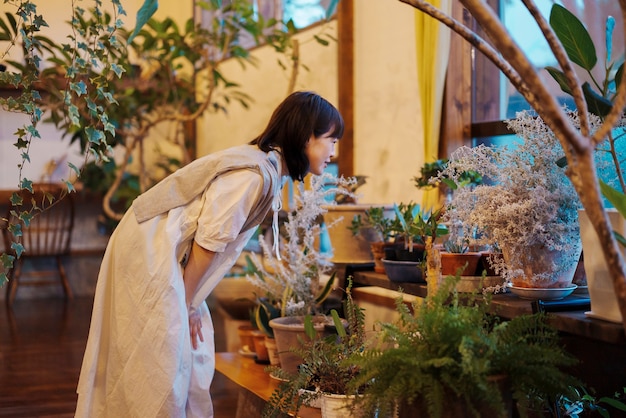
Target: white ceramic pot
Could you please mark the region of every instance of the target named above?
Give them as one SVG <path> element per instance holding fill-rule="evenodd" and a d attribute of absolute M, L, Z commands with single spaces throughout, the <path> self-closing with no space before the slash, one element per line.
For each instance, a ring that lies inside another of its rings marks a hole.
<path fill-rule="evenodd" d="M 591 311 L 585 314 L 591 317 L 622 324 L 623 320 L 614 287 L 603 255 L 602 248 L 594 228 L 584 210 L 579 210 L 579 216 L 580 232 L 583 245 L 585 274 L 586 272 L 588 291 L 590 297 Z M 623 235 L 626 235 L 626 222 L 622 216 L 614 209 L 607 209 L 612 228 Z M 626 258 L 626 250 L 622 249 L 622 253 Z"/>
<path fill-rule="evenodd" d="M 355 416 L 361 416 L 350 408 L 354 398 L 354 396 L 345 395 L 329 394 L 323 393 L 321 400 L 321 412 L 322 418 L 351 418 Z"/>

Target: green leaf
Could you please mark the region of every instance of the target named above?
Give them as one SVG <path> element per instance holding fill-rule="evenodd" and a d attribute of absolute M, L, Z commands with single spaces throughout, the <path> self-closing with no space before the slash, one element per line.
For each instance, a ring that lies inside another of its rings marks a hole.
<path fill-rule="evenodd" d="M 548 66 L 545 68 L 552 77 L 559 85 L 562 91 L 572 96 L 572 92 L 567 84 L 566 78 L 563 72 L 556 68 L 551 66 Z"/>
<path fill-rule="evenodd" d="M 9 254 L 3 253 L 0 256 L 0 262 L 2 265 L 4 269 L 9 269 L 13 267 L 13 262 L 14 264 L 15 257 Z"/>
<path fill-rule="evenodd" d="M 304 328 L 306 336 L 311 340 L 314 340 L 316 336 L 316 331 L 313 324 L 312 316 L 309 314 L 304 317 Z"/>
<path fill-rule="evenodd" d="M 22 244 L 13 242 L 11 245 L 11 247 L 15 252 L 17 258 L 20 258 L 21 256 L 24 252 L 24 248 Z"/>
<path fill-rule="evenodd" d="M 553 4 L 550 15 L 550 24 L 563 46 L 570 60 L 581 67 L 586 70 L 591 71 L 597 62 L 597 57 L 595 47 L 589 34 L 579 19 L 573 14 L 561 5 Z"/>
<path fill-rule="evenodd" d="M 606 198 L 618 211 L 626 219 L 626 194 L 610 186 L 602 181 L 600 181 L 600 189 L 602 193 Z"/>
<path fill-rule="evenodd" d="M 326 300 L 326 299 L 333 289 L 333 287 L 335 280 L 336 276 L 336 272 L 333 272 L 333 273 L 329 279 L 320 293 L 315 299 L 316 304 L 320 304 Z"/>
<path fill-rule="evenodd" d="M 136 22 L 136 26 L 126 42 L 130 44 L 133 40 L 139 33 L 143 27 L 150 19 L 158 9 L 158 0 L 145 0 L 143 4 L 137 13 Z"/>
<path fill-rule="evenodd" d="M 347 334 L 342 321 L 337 312 L 334 308 L 330 311 L 338 336 L 342 338 L 346 338 Z"/>

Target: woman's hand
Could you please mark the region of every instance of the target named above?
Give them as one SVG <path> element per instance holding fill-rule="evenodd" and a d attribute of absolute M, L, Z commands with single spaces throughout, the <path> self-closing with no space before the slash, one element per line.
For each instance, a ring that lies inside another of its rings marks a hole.
<path fill-rule="evenodd" d="M 204 342 L 202 331 L 202 325 L 201 316 L 197 309 L 190 308 L 189 313 L 189 322 L 190 336 L 191 342 L 193 349 L 198 349 L 198 338 L 202 342 Z"/>

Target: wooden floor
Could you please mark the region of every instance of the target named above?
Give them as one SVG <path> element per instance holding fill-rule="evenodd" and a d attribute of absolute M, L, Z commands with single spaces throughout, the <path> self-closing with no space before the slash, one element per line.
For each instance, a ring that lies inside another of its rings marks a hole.
<path fill-rule="evenodd" d="M 20 300 L 19 295 L 12 309 L 7 309 L 3 300 L 0 306 L 0 417 L 20 418 L 55 417 L 73 417 L 77 398 L 75 392 L 87 336 L 92 305 L 92 298 L 78 298 L 66 303 L 63 299 L 46 299 Z M 216 374 L 211 391 L 216 418 L 230 418 L 235 417 L 237 398 L 237 387 L 218 373 Z M 220 349 L 218 322 L 216 320 L 216 348 Z"/>

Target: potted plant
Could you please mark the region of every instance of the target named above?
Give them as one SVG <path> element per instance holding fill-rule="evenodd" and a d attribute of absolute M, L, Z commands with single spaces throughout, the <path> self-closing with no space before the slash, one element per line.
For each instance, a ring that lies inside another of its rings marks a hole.
<path fill-rule="evenodd" d="M 462 302 L 454 289 L 458 278 L 448 275 L 437 290 L 422 300 L 414 303 L 411 309 L 399 299 L 396 303 L 400 316 L 398 321 L 382 325 L 381 345 L 354 356 L 351 360 L 360 367 L 360 372 L 353 382 L 353 387 L 366 386 L 358 404 L 370 416 L 378 409 L 383 416 L 393 410 L 397 403 L 401 405 L 400 416 L 461 417 L 487 417 L 509 416 L 512 399 L 525 405 L 528 399 L 555 399 L 558 394 L 568 393 L 569 387 L 576 384 L 576 379 L 561 370 L 577 362 L 559 344 L 559 333 L 548 324 L 545 314 L 520 316 L 508 322 L 490 314 L 490 296 L 464 298 Z"/>
<path fill-rule="evenodd" d="M 476 171 L 489 181 L 474 187 L 461 187 L 456 189 L 443 218 L 465 230 L 463 234 L 471 243 L 481 245 L 496 245 L 503 250 L 503 275 L 514 287 L 537 288 L 561 288 L 570 286 L 579 260 L 581 248 L 577 214 L 580 205 L 577 194 L 559 162 L 562 156 L 562 150 L 556 138 L 541 120 L 527 112 L 520 112 L 515 120 L 509 121 L 509 127 L 524 140 L 514 147 L 492 148 L 482 145 L 474 148 L 462 147 L 453 153 L 442 175 L 456 181 L 459 172 L 470 170 Z"/>
<path fill-rule="evenodd" d="M 427 191 L 436 188 L 439 190 L 440 195 L 445 196 L 445 201 L 449 200 L 453 191 L 460 186 L 482 184 L 482 178 L 480 174 L 474 171 L 464 171 L 458 178 L 459 184 L 447 178 L 442 178 L 438 175 L 444 170 L 448 163 L 447 157 L 442 159 L 438 159 L 432 162 L 426 162 L 420 169 L 420 175 L 413 178 L 416 187 Z"/>
<path fill-rule="evenodd" d="M 449 229 L 440 222 L 442 210 L 423 210 L 418 204 L 411 202 L 407 204 L 402 203 L 393 205 L 396 216 L 392 225 L 396 243 L 401 244 L 396 247 L 396 260 L 403 261 L 422 261 L 424 256 L 423 251 L 425 242 L 427 237 L 432 237 L 434 240 L 447 234 Z"/>
<path fill-rule="evenodd" d="M 255 287 L 259 304 L 256 311 L 256 317 L 259 328 L 275 338 L 281 367 L 294 371 L 301 362 L 300 358 L 290 351 L 290 346 L 298 343 L 298 336 L 305 337 L 303 317 L 312 314 L 317 325 L 318 332 L 323 333 L 326 318 L 321 315 L 321 305 L 333 289 L 335 274 L 328 275 L 333 267 L 328 254 L 319 250 L 319 239 L 321 228 L 318 218 L 323 214 L 327 196 L 340 193 L 349 194 L 349 187 L 356 179 L 339 177 L 326 173 L 320 176 L 312 176 L 309 188 L 305 189 L 304 184 L 299 182 L 299 192 L 294 196 L 296 209 L 288 213 L 287 218 L 282 227 L 283 235 L 279 234 L 280 245 L 276 248 L 271 248 L 262 235 L 258 238 L 264 257 L 262 261 L 257 254 L 250 254 L 248 279 Z M 289 331 L 295 331 L 297 335 L 291 336 Z"/>
<path fill-rule="evenodd" d="M 388 213 L 388 210 L 384 207 L 376 207 L 372 206 L 364 211 L 363 214 L 356 214 L 352 219 L 350 227 L 353 236 L 363 236 L 369 241 L 372 254 L 374 261 L 374 271 L 380 273 L 386 272 L 381 259 L 385 258 L 385 249 L 393 244 L 393 237 L 392 220 Z"/>
<path fill-rule="evenodd" d="M 435 238 L 445 235 L 447 231 L 447 227 L 439 222 L 441 211 L 423 211 L 420 206 L 412 202 L 406 204 L 402 203 L 394 204 L 395 217 L 391 226 L 394 236 L 394 247 L 386 251 L 385 257 L 382 261 L 387 275 L 391 281 L 402 282 L 424 282 L 423 266 L 425 251 L 425 242 L 428 237 Z"/>
<path fill-rule="evenodd" d="M 479 262 L 482 256 L 481 252 L 470 251 L 469 239 L 454 236 L 451 234 L 443 244 L 443 251 L 440 252 L 441 257 L 442 275 L 475 276 Z"/>
<path fill-rule="evenodd" d="M 343 309 L 344 319 L 340 318 L 336 310 L 331 311 L 335 332 L 325 337 L 317 336 L 311 322 L 311 316 L 307 317 L 307 333 L 310 339 L 301 346 L 291 349 L 303 357 L 303 362 L 294 375 L 280 369 L 274 369 L 277 375 L 285 379 L 274 392 L 270 398 L 263 413 L 263 417 L 283 416 L 280 413 L 297 413 L 302 405 L 309 405 L 321 398 L 322 418 L 341 416 L 355 416 L 354 399 L 363 388 L 354 388 L 351 383 L 359 372 L 359 368 L 351 360 L 352 356 L 357 355 L 365 349 L 364 311 L 353 301 L 351 290 L 351 282 L 349 278 Z"/>

